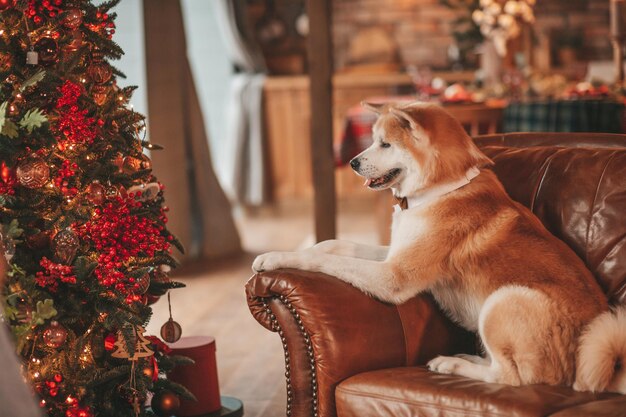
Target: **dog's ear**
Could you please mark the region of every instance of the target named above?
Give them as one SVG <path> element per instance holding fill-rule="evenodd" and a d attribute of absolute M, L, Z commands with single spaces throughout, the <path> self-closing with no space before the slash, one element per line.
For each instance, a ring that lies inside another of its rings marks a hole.
<path fill-rule="evenodd" d="M 401 122 L 412 130 L 417 131 L 422 130 L 416 122 L 413 117 L 403 110 L 394 107 L 390 107 L 389 112 L 394 116 Z"/>
<path fill-rule="evenodd" d="M 361 106 L 368 110 L 369 110 L 379 115 L 382 114 L 383 110 L 384 104 L 379 104 L 369 103 L 362 101 Z"/>

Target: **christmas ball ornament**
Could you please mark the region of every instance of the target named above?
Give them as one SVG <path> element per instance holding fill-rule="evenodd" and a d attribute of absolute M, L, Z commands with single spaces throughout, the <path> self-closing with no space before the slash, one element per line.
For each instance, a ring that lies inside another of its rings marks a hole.
<path fill-rule="evenodd" d="M 151 406 L 152 410 L 157 416 L 162 417 L 169 417 L 175 414 L 175 412 L 179 409 L 180 405 L 180 400 L 178 396 L 174 393 L 168 390 L 161 390 L 154 395 L 151 401 Z"/>
<path fill-rule="evenodd" d="M 140 159 L 130 156 L 126 156 L 123 160 L 122 171 L 126 174 L 132 174 L 141 169 L 141 165 L 142 161 Z"/>
<path fill-rule="evenodd" d="M 70 40 L 65 46 L 64 49 L 67 52 L 74 52 L 76 51 L 82 46 L 83 42 L 83 36 L 81 31 L 80 30 L 76 30 L 72 32 L 69 34 Z"/>
<path fill-rule="evenodd" d="M 78 236 L 71 228 L 66 228 L 56 234 L 52 242 L 52 251 L 53 251 L 55 260 L 60 263 L 70 266 L 75 257 L 80 243 Z"/>
<path fill-rule="evenodd" d="M 48 36 L 44 36 L 37 41 L 34 46 L 35 51 L 38 53 L 38 60 L 42 65 L 47 66 L 54 64 L 58 61 L 58 45 L 55 39 Z"/>
<path fill-rule="evenodd" d="M 14 5 L 14 0 L 0 0 L 0 11 L 3 11 L 13 7 Z"/>
<path fill-rule="evenodd" d="M 96 104 L 100 106 L 104 104 L 106 101 L 108 94 L 108 87 L 104 85 L 94 85 L 91 90 L 93 99 Z"/>
<path fill-rule="evenodd" d="M 163 340 L 169 343 L 173 343 L 177 341 L 181 338 L 182 334 L 182 329 L 180 325 L 170 317 L 166 323 L 162 326 L 160 330 L 160 334 Z"/>
<path fill-rule="evenodd" d="M 106 351 L 111 351 L 115 350 L 115 344 L 117 340 L 117 336 L 115 334 L 111 333 L 104 338 L 103 346 Z"/>
<path fill-rule="evenodd" d="M 68 334 L 66 329 L 57 322 L 53 320 L 47 328 L 43 332 L 42 338 L 47 347 L 54 348 L 58 348 L 62 346 L 65 342 Z"/>
<path fill-rule="evenodd" d="M 105 200 L 106 190 L 104 186 L 98 182 L 94 182 L 87 187 L 85 191 L 85 195 L 87 199 L 93 204 L 97 205 L 101 205 Z"/>
<path fill-rule="evenodd" d="M 20 162 L 17 167 L 16 174 L 18 180 L 21 185 L 27 188 L 31 188 L 31 189 L 43 187 L 48 181 L 50 177 L 50 169 L 44 160 L 38 157 L 31 157 Z"/>
<path fill-rule="evenodd" d="M 103 62 L 97 62 L 90 65 L 87 71 L 89 76 L 95 83 L 99 84 L 103 84 L 107 82 L 111 79 L 112 75 L 112 68 L 107 63 Z"/>
<path fill-rule="evenodd" d="M 81 25 L 83 18 L 82 13 L 80 9 L 68 9 L 63 15 L 61 22 L 63 26 L 71 30 L 75 30 Z"/>

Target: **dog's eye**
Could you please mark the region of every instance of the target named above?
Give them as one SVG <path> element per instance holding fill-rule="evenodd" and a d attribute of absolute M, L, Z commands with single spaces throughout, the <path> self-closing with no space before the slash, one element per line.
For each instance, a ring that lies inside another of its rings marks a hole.
<path fill-rule="evenodd" d="M 389 148 L 391 145 L 390 144 L 385 142 L 381 142 L 380 146 L 383 148 Z"/>

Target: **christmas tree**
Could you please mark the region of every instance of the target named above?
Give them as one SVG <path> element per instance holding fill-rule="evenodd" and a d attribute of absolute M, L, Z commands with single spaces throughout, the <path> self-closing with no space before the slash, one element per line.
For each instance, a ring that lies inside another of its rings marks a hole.
<path fill-rule="evenodd" d="M 113 40 L 116 14 L 110 11 L 120 0 L 93 3 L 87 0 L 0 0 L 0 184 L 0 234 L 10 268 L 4 295 L 5 317 L 15 336 L 17 352 L 23 360 L 25 377 L 39 395 L 39 405 L 52 417 L 167 415 L 172 411 L 153 403 L 153 410 L 144 407 L 148 394 L 155 393 L 155 398 L 189 394 L 184 388 L 160 377 L 183 359 L 168 355 L 169 348 L 158 339 L 142 335 L 151 314 L 150 304 L 170 289 L 183 286 L 169 279 L 168 270 L 176 265 L 170 247 L 181 247 L 167 229 L 162 186 L 151 172 L 151 161 L 144 151 L 160 149 L 145 139 L 144 117 L 134 112 L 128 102 L 135 87 L 119 87 L 116 80 L 124 75 L 110 63 L 124 53 Z"/>

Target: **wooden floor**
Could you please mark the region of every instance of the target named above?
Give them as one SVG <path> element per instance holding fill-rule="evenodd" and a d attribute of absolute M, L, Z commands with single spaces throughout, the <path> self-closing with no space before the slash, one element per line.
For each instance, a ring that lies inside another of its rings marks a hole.
<path fill-rule="evenodd" d="M 177 271 L 175 278 L 187 284 L 187 288 L 171 292 L 173 318 L 183 326 L 183 335 L 210 335 L 216 338 L 218 368 L 221 394 L 236 397 L 244 401 L 245 417 L 273 417 L 285 415 L 286 393 L 285 389 L 283 352 L 278 336 L 259 325 L 249 312 L 244 291 L 244 284 L 251 275 L 250 266 L 255 255 L 270 250 L 292 250 L 313 244 L 312 209 L 307 205 L 296 204 L 279 209 L 266 209 L 253 213 L 238 213 L 236 219 L 246 254 L 236 259 L 191 264 L 184 266 Z M 366 243 L 377 243 L 372 200 L 361 200 L 339 205 L 338 232 L 340 238 Z M 148 334 L 158 334 L 160 327 L 168 318 L 167 302 L 163 299 L 154 306 L 154 315 L 148 327 Z"/>

